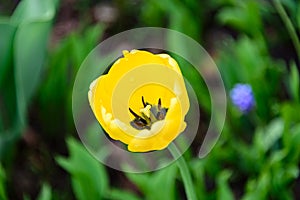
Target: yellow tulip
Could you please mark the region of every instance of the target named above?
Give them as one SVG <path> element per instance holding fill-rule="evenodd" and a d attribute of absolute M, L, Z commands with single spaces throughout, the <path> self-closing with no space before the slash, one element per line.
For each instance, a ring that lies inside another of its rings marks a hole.
<path fill-rule="evenodd" d="M 147 51 L 135 50 L 129 51 L 123 51 L 123 57 L 117 60 L 112 66 L 107 74 L 102 75 L 91 83 L 88 95 L 90 105 L 95 116 L 103 128 L 112 139 L 120 141 L 128 145 L 128 150 L 134 152 L 145 152 L 164 149 L 185 129 L 186 125 L 184 119 L 189 109 L 189 100 L 181 71 L 176 61 L 167 54 L 153 54 Z"/>

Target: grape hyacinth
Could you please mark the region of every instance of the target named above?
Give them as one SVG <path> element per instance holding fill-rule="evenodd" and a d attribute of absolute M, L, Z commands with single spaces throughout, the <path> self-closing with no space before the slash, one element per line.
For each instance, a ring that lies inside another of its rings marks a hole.
<path fill-rule="evenodd" d="M 247 84 L 239 84 L 241 83 L 237 84 L 234 87 L 230 92 L 230 96 L 231 100 L 236 107 L 242 112 L 245 113 L 249 113 L 247 112 L 251 111 L 255 104 L 254 96 L 253 94 L 251 85 Z"/>

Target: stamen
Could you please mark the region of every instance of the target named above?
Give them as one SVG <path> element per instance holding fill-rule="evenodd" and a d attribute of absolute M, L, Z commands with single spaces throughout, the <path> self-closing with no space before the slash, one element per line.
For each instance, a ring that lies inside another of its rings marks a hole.
<path fill-rule="evenodd" d="M 147 126 L 144 122 L 137 120 L 139 119 L 134 119 L 134 120 L 130 122 L 131 126 L 139 130 L 147 129 L 150 130 L 150 126 Z"/>
<path fill-rule="evenodd" d="M 131 113 L 132 114 L 136 117 L 135 118 L 131 123 L 133 122 L 137 124 L 135 125 L 142 126 L 140 125 L 146 126 L 147 125 L 147 121 L 137 114 L 130 108 L 129 109 L 129 110 Z"/>
<path fill-rule="evenodd" d="M 144 107 L 140 109 L 141 116 L 136 113 L 130 108 L 129 109 L 130 113 L 136 118 L 130 122 L 131 126 L 139 130 L 147 129 L 150 130 L 152 124 L 160 120 L 163 120 L 165 117 L 168 110 L 168 108 L 166 108 L 162 107 L 162 102 L 160 97 L 158 100 L 158 104 L 156 105 L 152 105 L 144 100 L 144 98 L 142 95 L 142 103 Z"/>
<path fill-rule="evenodd" d="M 147 105 L 144 100 L 144 97 L 142 95 L 142 102 L 144 107 L 148 106 Z"/>
<path fill-rule="evenodd" d="M 130 113 L 135 117 L 138 118 L 142 118 L 137 114 L 130 108 L 129 109 Z"/>
<path fill-rule="evenodd" d="M 161 98 L 159 98 L 158 103 L 158 108 L 160 111 L 161 107 Z"/>

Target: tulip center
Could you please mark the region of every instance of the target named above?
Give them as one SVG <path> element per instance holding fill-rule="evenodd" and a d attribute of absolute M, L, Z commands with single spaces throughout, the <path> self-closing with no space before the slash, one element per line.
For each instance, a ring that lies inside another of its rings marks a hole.
<path fill-rule="evenodd" d="M 165 119 L 166 113 L 167 115 L 168 108 L 162 106 L 162 103 L 161 98 L 159 98 L 157 104 L 151 104 L 146 101 L 145 100 L 143 96 L 142 95 L 141 100 L 143 106 L 139 111 L 138 113 L 129 108 L 130 113 L 134 116 L 134 118 L 130 123 L 131 126 L 138 130 L 142 130 L 146 129 L 150 130 L 152 124 L 158 121 Z"/>

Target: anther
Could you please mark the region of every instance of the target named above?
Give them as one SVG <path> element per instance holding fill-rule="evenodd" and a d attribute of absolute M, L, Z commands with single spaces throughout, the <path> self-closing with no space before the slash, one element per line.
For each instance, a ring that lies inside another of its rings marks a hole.
<path fill-rule="evenodd" d="M 138 118 L 142 118 L 137 114 L 130 108 L 129 109 L 130 113 L 135 117 Z"/>
<path fill-rule="evenodd" d="M 144 107 L 148 106 L 147 105 L 144 100 L 144 97 L 142 95 L 142 102 Z"/>
<path fill-rule="evenodd" d="M 159 98 L 158 103 L 158 108 L 160 111 L 161 107 L 161 98 Z"/>
<path fill-rule="evenodd" d="M 142 100 L 143 108 L 140 109 L 140 112 L 141 116 L 136 113 L 130 108 L 129 109 L 130 113 L 136 118 L 130 122 L 131 126 L 139 130 L 147 129 L 150 130 L 152 124 L 159 120 L 163 120 L 165 117 L 168 110 L 168 108 L 166 108 L 162 107 L 162 103 L 161 98 L 158 99 L 158 103 L 157 105 L 153 105 L 145 101 L 144 97 L 142 95 Z"/>

